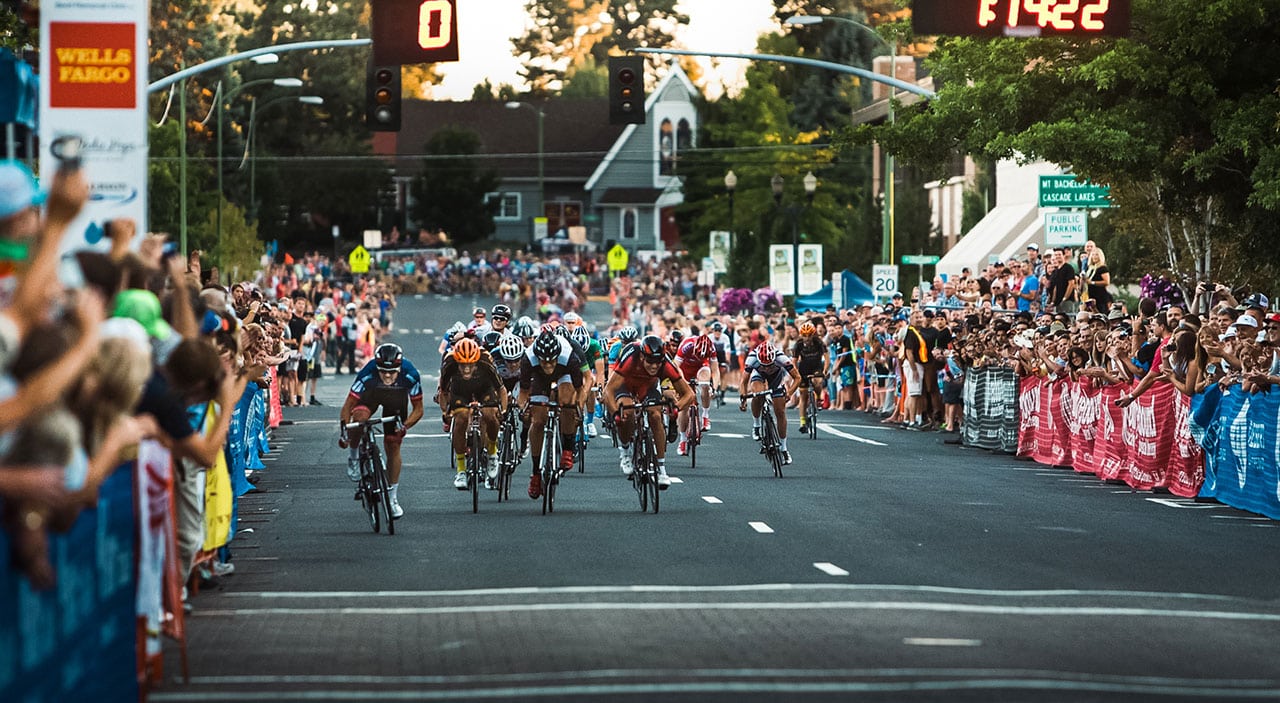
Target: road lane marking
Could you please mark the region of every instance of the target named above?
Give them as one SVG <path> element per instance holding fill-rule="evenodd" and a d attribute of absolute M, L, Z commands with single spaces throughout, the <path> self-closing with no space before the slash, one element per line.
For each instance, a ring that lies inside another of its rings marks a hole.
<path fill-rule="evenodd" d="M 1221 504 L 1213 504 L 1197 503 L 1190 499 L 1181 499 L 1155 498 L 1149 497 L 1144 500 L 1168 507 L 1178 509 L 1214 509 L 1228 507 Z"/>
<path fill-rule="evenodd" d="M 407 328 L 399 328 L 397 333 L 404 334 L 410 334 L 411 330 Z"/>
<path fill-rule="evenodd" d="M 732 439 L 741 439 L 749 436 L 745 434 L 725 433 L 716 433 L 708 432 L 707 435 L 723 438 Z"/>
<path fill-rule="evenodd" d="M 449 437 L 452 435 L 440 433 L 434 434 L 422 434 L 410 433 L 405 435 L 405 438 L 440 438 Z"/>
<path fill-rule="evenodd" d="M 881 447 L 889 446 L 887 444 L 872 440 L 867 439 L 835 429 L 834 427 L 827 423 L 818 423 L 818 428 L 830 434 L 858 442 Z"/>
<path fill-rule="evenodd" d="M 748 522 L 752 529 L 763 535 L 768 535 L 773 534 L 773 528 L 762 522 Z"/>
<path fill-rule="evenodd" d="M 669 476 L 669 479 L 672 484 L 679 484 L 684 482 L 679 477 L 673 476 Z"/>
<path fill-rule="evenodd" d="M 703 496 L 702 499 L 706 502 L 710 504 L 722 504 L 723 501 L 716 497 L 712 496 Z"/>
<path fill-rule="evenodd" d="M 829 562 L 817 562 L 812 565 L 827 574 L 833 576 L 847 576 L 851 573 Z"/>
<path fill-rule="evenodd" d="M 1204 620 L 1262 623 L 1280 623 L 1280 613 L 1205 610 L 1201 609 L 1181 610 L 1139 607 L 1077 606 L 1026 606 L 910 601 L 758 601 L 733 602 L 713 601 L 684 602 L 620 600 L 616 602 L 560 602 L 477 604 L 448 606 L 336 607 L 301 608 L 281 607 L 197 610 L 191 615 L 198 617 L 321 616 L 348 615 L 392 616 L 414 616 L 530 612 L 708 610 L 739 611 L 812 611 L 816 610 L 943 613 L 957 615 L 984 615 L 988 616 L 1138 618 Z"/>
<path fill-rule="evenodd" d="M 907 637 L 903 639 L 903 644 L 914 646 L 950 646 L 969 647 L 980 646 L 983 642 L 977 639 L 945 638 Z"/>
<path fill-rule="evenodd" d="M 1076 534 L 1086 534 L 1089 532 L 1086 529 L 1069 527 L 1053 526 L 1038 526 L 1034 529 L 1040 530 Z"/>
<path fill-rule="evenodd" d="M 1263 517 L 1241 516 L 1213 515 L 1209 518 L 1214 519 L 1245 520 L 1246 521 L 1268 521 L 1272 518 Z"/>

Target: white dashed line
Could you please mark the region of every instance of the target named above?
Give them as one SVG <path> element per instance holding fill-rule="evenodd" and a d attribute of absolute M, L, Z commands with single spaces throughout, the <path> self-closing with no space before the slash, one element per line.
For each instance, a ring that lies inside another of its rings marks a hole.
<path fill-rule="evenodd" d="M 706 435 L 713 436 L 722 438 L 735 439 L 742 439 L 748 436 L 744 434 L 726 433 L 710 433 L 710 432 Z"/>
<path fill-rule="evenodd" d="M 818 562 L 813 564 L 814 567 L 827 574 L 833 576 L 848 576 L 850 572 L 839 567 L 834 564 L 827 562 Z"/>
<path fill-rule="evenodd" d="M 963 647 L 974 647 L 982 645 L 982 641 L 977 639 L 945 638 L 908 637 L 903 639 L 903 644 L 914 646 L 940 646 Z"/>
<path fill-rule="evenodd" d="M 669 477 L 671 483 L 674 484 L 679 484 L 684 482 L 678 477 L 672 476 Z"/>
<path fill-rule="evenodd" d="M 412 331 L 411 330 L 407 328 L 399 328 L 398 331 L 401 334 L 408 334 Z"/>
<path fill-rule="evenodd" d="M 703 496 L 702 499 L 706 502 L 710 504 L 722 504 L 723 501 L 713 496 Z"/>
<path fill-rule="evenodd" d="M 884 443 L 867 439 L 838 430 L 826 423 L 818 423 L 818 428 L 828 433 L 840 437 L 858 442 L 881 447 L 888 446 Z"/>
<path fill-rule="evenodd" d="M 749 522 L 749 526 L 753 528 L 757 532 L 763 534 L 769 534 L 774 533 L 774 530 L 764 522 L 755 521 Z"/>

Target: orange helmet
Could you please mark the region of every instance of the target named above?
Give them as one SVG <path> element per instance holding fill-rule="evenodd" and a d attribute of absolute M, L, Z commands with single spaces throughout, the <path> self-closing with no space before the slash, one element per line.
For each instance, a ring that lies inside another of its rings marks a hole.
<path fill-rule="evenodd" d="M 799 325 L 798 330 L 800 335 L 805 337 L 810 336 L 816 333 L 816 329 L 813 323 L 808 321 L 805 321 Z"/>
<path fill-rule="evenodd" d="M 467 338 L 463 338 L 454 346 L 453 353 L 455 361 L 461 364 L 477 363 L 481 357 L 481 351 L 480 347 L 473 339 Z"/>

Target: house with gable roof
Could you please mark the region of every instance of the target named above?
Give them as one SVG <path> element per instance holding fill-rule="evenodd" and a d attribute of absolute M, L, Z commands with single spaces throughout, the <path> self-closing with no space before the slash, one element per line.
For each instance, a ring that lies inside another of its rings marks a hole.
<path fill-rule="evenodd" d="M 392 161 L 398 218 L 407 232 L 416 232 L 419 226 L 406 217 L 413 203 L 409 183 L 431 165 L 424 157 L 424 146 L 436 132 L 448 126 L 466 128 L 480 135 L 481 148 L 476 157 L 481 169 L 493 169 L 501 179 L 499 190 L 487 196 L 499 202 L 494 239 L 527 245 L 535 240 L 535 218 L 545 217 L 547 236 L 566 240 L 570 234 L 584 236 L 583 246 L 597 249 L 612 241 L 632 250 L 667 250 L 679 247 L 680 232 L 675 224 L 674 207 L 683 202 L 682 182 L 677 172 L 680 151 L 694 148 L 697 134 L 696 88 L 675 62 L 645 100 L 646 124 L 609 125 L 607 98 L 558 98 L 512 106 L 499 101 L 403 101 L 401 132 L 374 134 L 374 152 Z M 543 133 L 541 159 L 538 150 L 539 120 Z"/>

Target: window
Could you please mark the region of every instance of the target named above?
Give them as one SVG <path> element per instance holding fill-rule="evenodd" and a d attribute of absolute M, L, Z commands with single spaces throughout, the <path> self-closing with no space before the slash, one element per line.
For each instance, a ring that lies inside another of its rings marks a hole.
<path fill-rule="evenodd" d="M 691 127 L 688 119 L 680 118 L 676 132 L 677 155 L 681 151 L 693 148 Z"/>
<path fill-rule="evenodd" d="M 637 236 L 637 213 L 635 209 L 626 209 L 622 211 L 621 224 L 621 237 L 625 239 L 635 239 Z"/>
<path fill-rule="evenodd" d="M 659 134 L 659 174 L 666 176 L 675 175 L 676 144 L 673 125 L 670 119 L 665 119 L 660 123 Z"/>
<path fill-rule="evenodd" d="M 497 209 L 494 215 L 495 220 L 519 220 L 521 216 L 521 207 L 520 194 L 516 193 L 487 193 L 485 197 L 486 204 L 496 200 L 498 203 Z"/>

